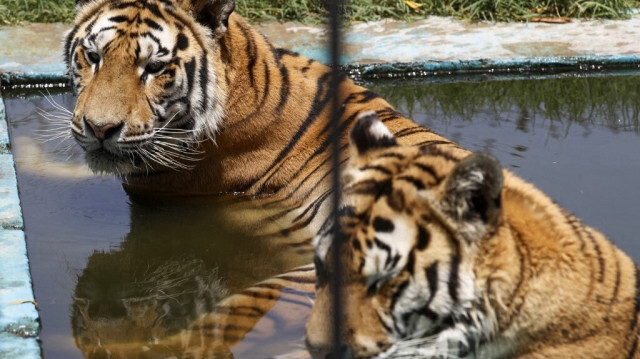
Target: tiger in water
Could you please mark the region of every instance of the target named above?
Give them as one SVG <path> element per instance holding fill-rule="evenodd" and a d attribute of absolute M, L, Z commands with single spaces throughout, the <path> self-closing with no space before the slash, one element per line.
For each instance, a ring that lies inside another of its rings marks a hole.
<path fill-rule="evenodd" d="M 306 341 L 313 358 L 326 358 L 332 347 L 333 290 L 329 284 L 335 273 L 334 251 L 341 255 L 342 337 L 349 358 L 640 358 L 638 349 L 640 300 L 638 269 L 632 260 L 596 230 L 583 224 L 538 189 L 507 171 L 492 156 L 439 146 L 402 144 L 373 112 L 362 114 L 351 131 L 351 155 L 344 171 L 344 186 L 340 216 L 341 239 L 339 246 L 333 239 L 330 221 L 315 239 L 316 297 L 308 323 Z"/>
<path fill-rule="evenodd" d="M 133 195 L 169 196 L 218 195 L 244 196 L 257 208 L 261 219 L 245 225 L 254 234 L 281 245 L 310 255 L 312 239 L 331 210 L 331 154 L 329 121 L 334 94 L 329 87 L 336 77 L 339 83 L 340 153 L 343 163 L 348 153 L 347 134 L 361 111 L 374 110 L 402 143 L 415 145 L 434 144 L 453 145 L 450 141 L 416 124 L 399 113 L 382 98 L 328 67 L 272 43 L 234 12 L 235 0 L 77 0 L 77 17 L 64 40 L 64 57 L 77 101 L 70 117 L 71 134 L 84 150 L 87 164 L 94 172 L 112 174 L 120 177 L 127 192 Z M 282 295 L 283 279 L 271 278 L 279 285 L 261 284 L 229 297 L 224 319 L 220 314 L 205 316 L 216 330 L 224 331 L 224 343 L 237 343 Z M 99 328 L 87 302 L 101 300 L 88 294 L 75 302 L 80 306 L 75 312 L 79 328 Z M 285 285 L 313 296 L 313 270 L 286 277 Z M 86 354 L 95 350 L 94 345 L 106 346 L 106 339 L 96 338 L 100 331 L 94 329 L 93 339 L 87 338 Z M 133 297 L 127 299 L 128 307 L 160 309 L 155 301 L 142 305 Z M 120 309 L 122 313 L 152 314 L 146 311 Z M 131 346 L 138 350 L 151 347 L 137 343 Z M 229 211 L 234 215 L 242 216 L 242 211 Z M 173 338 L 168 331 L 163 337 Z"/>
<path fill-rule="evenodd" d="M 273 44 L 234 12 L 234 0 L 77 0 L 78 15 L 64 42 L 64 57 L 77 103 L 70 117 L 71 132 L 85 152 L 86 161 L 93 172 L 117 174 L 129 193 L 148 195 L 242 195 L 258 203 L 265 217 L 249 227 L 292 248 L 310 250 L 314 234 L 323 227 L 331 208 L 330 117 L 333 94 L 329 88 L 335 76 L 339 76 L 340 156 L 343 166 L 349 158 L 348 133 L 362 113 L 373 110 L 385 129 L 377 125 L 373 138 L 391 133 L 395 142 L 408 152 L 424 148 L 450 162 L 434 172 L 434 181 L 470 154 L 450 141 L 404 117 L 379 96 L 317 62 Z M 549 231 L 553 223 L 561 233 L 573 233 L 576 240 L 561 244 L 581 247 L 584 260 L 575 262 L 591 268 L 584 277 L 572 277 L 572 286 L 587 279 L 588 297 L 596 296 L 599 310 L 585 314 L 579 328 L 556 326 L 550 333 L 529 328 L 523 341 L 507 341 L 488 347 L 491 339 L 520 335 L 508 329 L 546 323 L 540 311 L 533 319 L 529 306 L 553 287 L 512 279 L 533 274 L 538 257 L 531 257 L 519 241 L 500 249 L 516 255 L 503 257 L 482 252 L 494 262 L 476 261 L 472 251 L 499 250 L 484 244 L 460 242 L 459 255 L 445 245 L 436 263 L 407 255 L 407 248 L 387 248 L 399 251 L 388 264 L 397 270 L 381 274 L 369 263 L 360 268 L 372 282 L 356 298 L 370 292 L 389 306 L 382 320 L 363 315 L 360 330 L 373 330 L 379 341 L 367 341 L 365 353 L 406 353 L 397 338 L 424 337 L 439 343 L 434 347 L 451 355 L 480 352 L 484 355 L 554 355 L 553 348 L 569 345 L 535 336 L 549 333 L 549 338 L 569 338 L 580 354 L 624 352 L 634 358 L 636 348 L 635 269 L 631 270 L 630 261 L 593 231 L 554 205 L 548 198 L 506 171 L 500 210 L 488 201 L 474 202 L 459 210 L 484 208 L 487 212 L 471 214 L 466 225 L 443 234 L 459 222 L 429 212 L 427 229 L 435 229 L 415 244 L 430 252 L 436 241 L 450 239 L 494 230 L 498 239 L 507 232 L 517 239 Z M 108 354 L 99 329 L 109 323 L 96 322 L 83 299 L 78 297 L 77 319 L 81 329 L 93 328 L 83 352 L 114 355 L 121 347 L 125 357 L 172 347 L 171 356 L 210 357 L 220 348 L 222 353 L 242 339 L 291 287 L 299 293 L 313 294 L 314 269 L 308 266 L 269 280 L 218 301 L 212 310 L 189 318 L 191 324 L 174 335 L 174 328 L 155 328 L 163 335 L 150 342 L 110 347 Z M 506 231 L 517 227 L 499 226 L 509 203 L 542 205 L 545 210 L 530 219 L 551 221 L 527 233 Z M 127 307 L 135 324 L 162 325 L 162 301 L 128 301 Z M 625 323 L 629 330 L 617 339 L 599 341 L 601 350 L 589 350 L 589 335 L 599 322 L 598 315 L 608 315 L 612 323 Z M 307 330 L 310 349 L 322 353 L 324 332 L 316 309 Z M 408 298 L 415 288 L 433 294 L 432 305 L 415 308 Z M 395 273 L 412 259 L 425 270 L 417 271 L 423 286 L 408 280 L 407 270 Z M 384 175 L 395 170 L 381 165 L 362 170 Z M 316 308 L 326 305 L 326 292 L 320 284 Z M 469 273 L 482 282 L 480 302 Z M 498 172 L 492 161 L 479 157 L 493 175 Z M 373 229 L 389 229 L 389 222 L 372 221 Z M 574 306 L 563 296 L 567 308 L 592 308 L 583 303 Z M 427 348 L 415 355 L 442 355 Z M 522 202 L 509 200 L 519 192 L 526 195 Z M 370 249 L 367 242 L 358 239 L 361 252 Z M 386 252 L 381 238 L 375 254 Z M 420 186 L 420 181 L 405 180 L 403 185 Z M 551 314 L 555 301 L 541 306 Z M 389 284 L 407 283 L 402 291 Z M 617 318 L 623 307 L 629 318 Z M 362 310 L 372 315 L 371 307 L 363 305 Z M 364 184 L 362 198 L 369 198 Z M 330 268 L 332 264 L 315 263 Z"/>

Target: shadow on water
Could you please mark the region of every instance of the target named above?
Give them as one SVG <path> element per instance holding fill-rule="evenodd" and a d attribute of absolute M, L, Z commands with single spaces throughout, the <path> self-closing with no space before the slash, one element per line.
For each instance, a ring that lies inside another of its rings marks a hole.
<path fill-rule="evenodd" d="M 46 358 L 99 357 L 110 343 L 112 351 L 177 357 L 184 348 L 180 332 L 191 327 L 194 321 L 215 311 L 216 305 L 229 294 L 310 260 L 309 253 L 287 250 L 280 244 L 257 235 L 248 224 L 254 216 L 264 216 L 261 208 L 233 200 L 187 198 L 163 199 L 128 197 L 117 179 L 92 174 L 83 164 L 82 154 L 71 140 L 69 149 L 57 138 L 46 143 L 38 139 L 43 131 L 58 126 L 37 114 L 36 107 L 49 113 L 54 109 L 42 96 L 13 92 L 5 98 L 16 162 L 35 292 L 40 305 L 43 324 L 42 342 Z M 472 150 L 493 153 L 507 167 L 532 182 L 585 221 L 599 229 L 635 258 L 640 260 L 640 247 L 635 238 L 640 229 L 637 213 L 640 194 L 636 187 L 640 176 L 640 158 L 636 155 L 639 147 L 640 79 L 639 75 L 609 77 L 511 80 L 437 83 L 403 82 L 366 84 L 409 116 Z M 293 352 L 302 357 L 300 346 L 310 302 L 305 304 L 282 302 L 240 342 L 214 348 L 222 357 L 259 358 Z M 72 109 L 75 99 L 69 93 L 54 94 L 55 102 Z"/>

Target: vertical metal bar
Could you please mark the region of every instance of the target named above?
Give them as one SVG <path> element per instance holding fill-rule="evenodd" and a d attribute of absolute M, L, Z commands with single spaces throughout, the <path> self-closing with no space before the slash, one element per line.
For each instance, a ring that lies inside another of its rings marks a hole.
<path fill-rule="evenodd" d="M 331 110 L 332 175 L 333 183 L 333 190 L 332 194 L 333 204 L 332 214 L 333 218 L 333 265 L 334 270 L 331 283 L 333 298 L 333 323 L 332 327 L 333 339 L 333 348 L 331 358 L 336 359 L 345 357 L 341 334 L 342 321 L 343 317 L 342 312 L 342 267 L 341 258 L 342 238 L 339 219 L 339 210 L 341 193 L 340 182 L 340 142 L 339 123 L 340 119 L 339 106 L 340 96 L 339 92 L 340 78 L 339 69 L 341 62 L 340 54 L 341 22 L 342 0 L 327 0 L 330 19 L 329 38 L 329 50 L 333 72 L 330 90 L 332 95 Z"/>

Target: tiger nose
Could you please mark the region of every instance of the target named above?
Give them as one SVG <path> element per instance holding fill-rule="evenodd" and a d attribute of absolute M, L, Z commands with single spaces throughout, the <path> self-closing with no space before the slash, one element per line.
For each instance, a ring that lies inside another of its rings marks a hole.
<path fill-rule="evenodd" d="M 341 346 L 338 350 L 333 350 L 332 346 L 327 344 L 323 345 L 315 343 L 311 343 L 308 339 L 306 342 L 307 349 L 311 355 L 312 359 L 349 359 L 354 358 L 351 348 L 345 345 Z"/>
<path fill-rule="evenodd" d="M 97 123 L 90 119 L 84 118 L 85 123 L 89 125 L 89 126 L 96 138 L 103 140 L 107 139 L 117 133 L 124 126 L 124 122 L 117 124 L 109 123 L 103 124 Z"/>

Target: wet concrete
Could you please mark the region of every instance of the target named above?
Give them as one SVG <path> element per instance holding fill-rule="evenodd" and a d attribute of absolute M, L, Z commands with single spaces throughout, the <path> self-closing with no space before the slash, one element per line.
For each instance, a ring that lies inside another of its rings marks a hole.
<path fill-rule="evenodd" d="M 347 31 L 344 38 L 345 50 L 344 59 L 346 63 L 400 63 L 488 60 L 513 60 L 546 57 L 601 56 L 605 57 L 640 55 L 640 44 L 637 40 L 640 33 L 640 15 L 624 21 L 600 20 L 574 20 L 568 24 L 470 22 L 435 16 L 427 19 L 411 23 L 389 20 L 354 24 Z M 276 42 L 301 53 L 319 60 L 326 60 L 325 31 L 322 27 L 287 24 L 266 24 L 257 27 Z"/>
<path fill-rule="evenodd" d="M 70 28 L 68 25 L 58 24 L 29 24 L 31 25 L 16 27 L 4 27 L 0 28 L 0 59 L 0 68 L 2 72 L 17 71 L 44 72 L 59 71 L 63 71 L 62 43 L 63 33 Z"/>
<path fill-rule="evenodd" d="M 497 23 L 461 21 L 450 18 L 432 17 L 411 23 L 389 20 L 354 24 L 344 31 L 343 63 L 358 67 L 365 72 L 380 73 L 393 72 L 425 74 L 436 71 L 490 71 L 494 68 L 536 68 L 546 64 L 556 63 L 578 68 L 583 63 L 614 66 L 637 67 L 640 63 L 640 15 L 634 15 L 630 20 L 577 20 L 564 24 L 530 23 Z M 62 36 L 70 25 L 56 24 L 33 24 L 29 26 L 0 28 L 0 70 L 5 84 L 18 82 L 43 80 L 64 81 L 64 65 L 61 53 Z M 277 44 L 323 62 L 327 62 L 326 43 L 326 30 L 322 25 L 313 26 L 290 23 L 266 23 L 255 26 Z"/>

